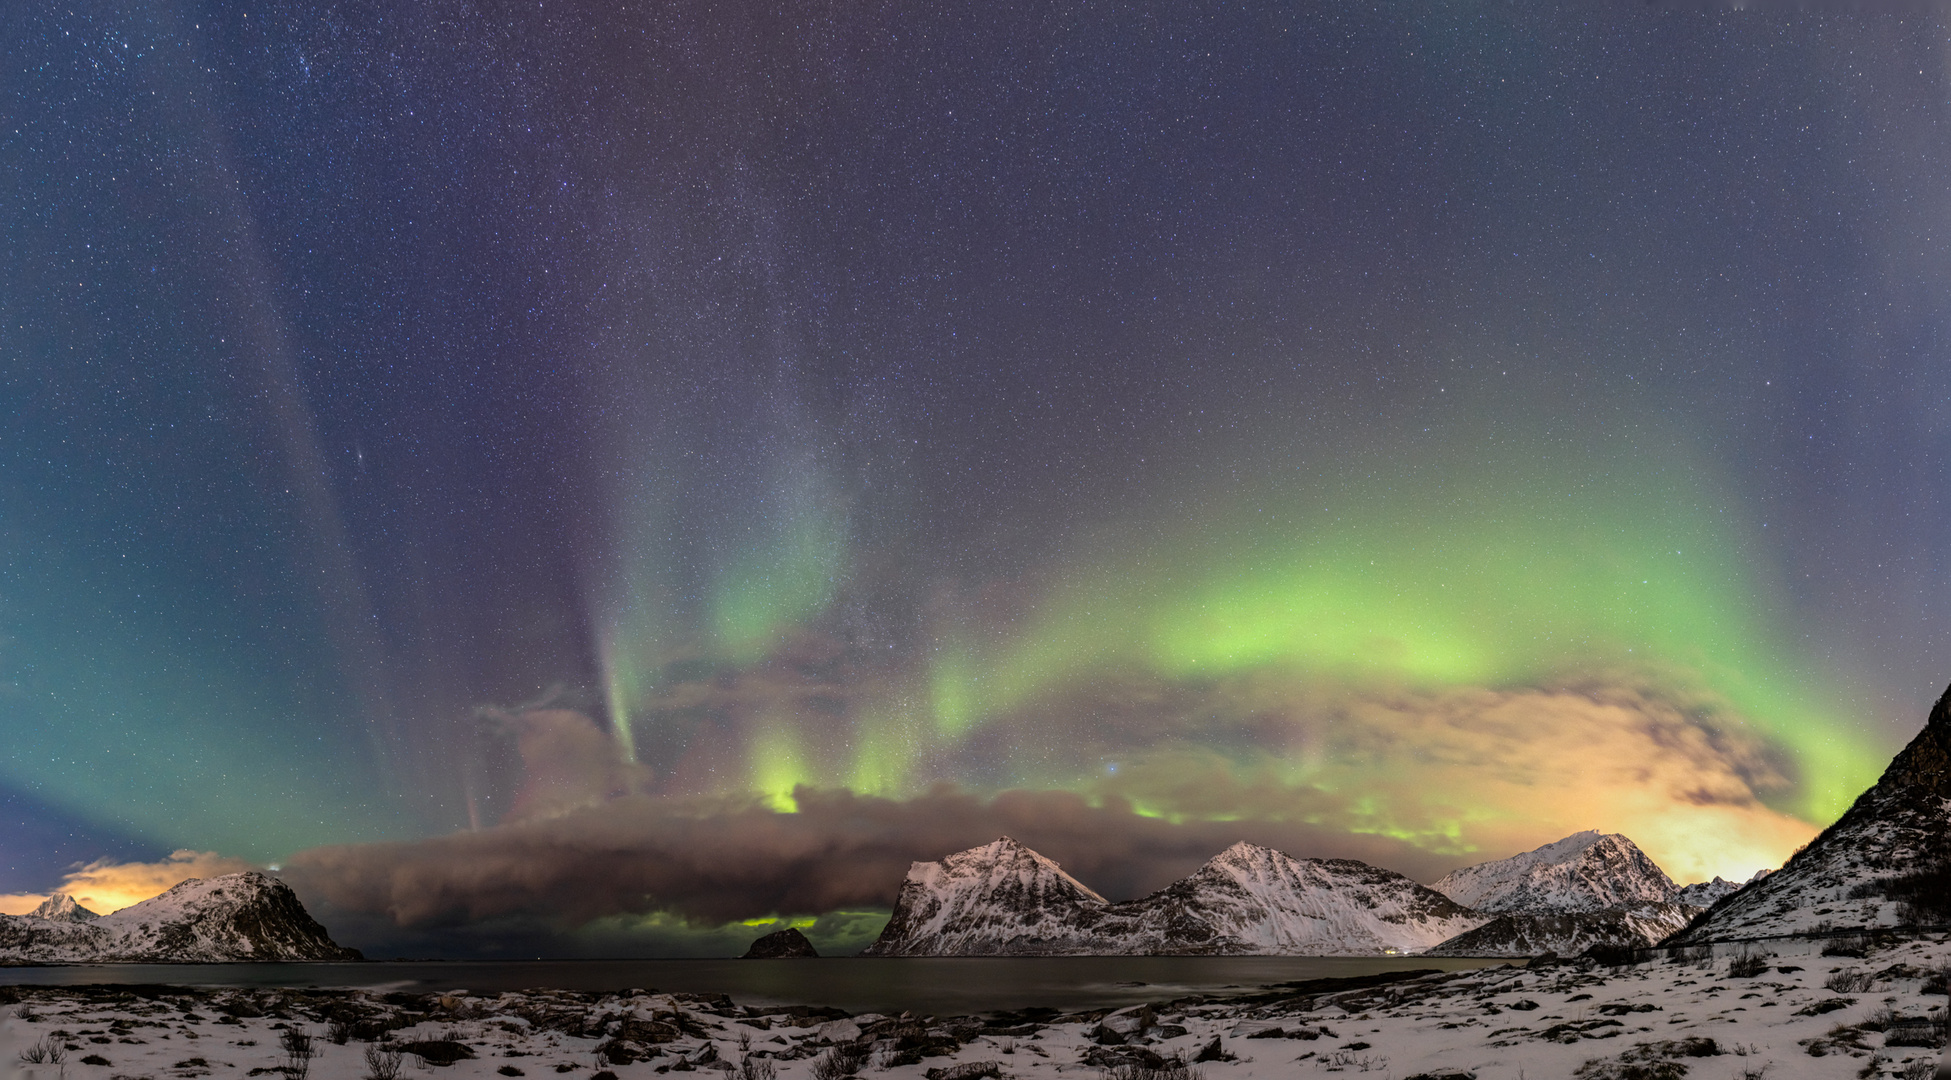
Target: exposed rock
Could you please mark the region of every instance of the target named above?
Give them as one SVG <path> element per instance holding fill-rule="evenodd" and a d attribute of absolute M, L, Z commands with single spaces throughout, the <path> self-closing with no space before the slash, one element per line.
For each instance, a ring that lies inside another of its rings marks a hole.
<path fill-rule="evenodd" d="M 1000 1062 L 991 1060 L 986 1061 L 968 1062 L 939 1068 L 930 1068 L 925 1070 L 926 1080 L 994 1080 L 1003 1076 Z"/>
<path fill-rule="evenodd" d="M 1424 955 L 1460 957 L 1525 957 L 1546 954 L 1579 955 L 1594 947 L 1646 948 L 1685 926 L 1700 909 L 1675 903 L 1648 903 L 1626 908 L 1570 913 L 1508 914 L 1433 947 Z"/>
<path fill-rule="evenodd" d="M 819 954 L 811 943 L 798 928 L 789 927 L 763 936 L 754 941 L 741 959 L 817 958 Z"/>
<path fill-rule="evenodd" d="M 1215 1034 L 1210 1042 L 1204 1046 L 1192 1060 L 1196 1063 L 1229 1062 L 1237 1060 L 1236 1056 L 1225 1050 L 1220 1036 Z"/>
<path fill-rule="evenodd" d="M 405 1053 L 413 1054 L 426 1066 L 447 1066 L 476 1056 L 472 1049 L 464 1044 L 452 1039 L 432 1039 L 394 1043 L 394 1048 Z"/>

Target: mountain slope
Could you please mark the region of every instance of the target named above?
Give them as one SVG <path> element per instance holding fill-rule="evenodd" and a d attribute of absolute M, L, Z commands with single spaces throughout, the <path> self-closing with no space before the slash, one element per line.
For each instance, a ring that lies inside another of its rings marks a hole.
<path fill-rule="evenodd" d="M 357 951 L 337 946 L 284 882 L 253 871 L 207 879 L 190 879 L 153 898 L 108 915 L 82 921 L 67 921 L 35 916 L 0 916 L 0 963 L 142 963 L 276 961 L 344 961 L 361 959 Z"/>
<path fill-rule="evenodd" d="M 1525 957 L 1554 953 L 1561 956 L 1577 956 L 1596 946 L 1648 947 L 1687 925 L 1702 908 L 1670 902 L 1650 902 L 1645 904 L 1587 912 L 1517 913 L 1502 915 L 1479 927 L 1432 947 L 1425 955 L 1457 957 Z"/>
<path fill-rule="evenodd" d="M 1436 882 L 1432 888 L 1464 906 L 1487 912 L 1536 914 L 1593 911 L 1672 900 L 1678 886 L 1629 839 L 1622 835 L 1585 831 L 1522 854 L 1457 870 Z"/>
<path fill-rule="evenodd" d="M 1371 955 L 1388 951 L 1417 952 L 1487 919 L 1400 875 L 1351 860 L 1300 860 L 1266 848 L 1237 843 L 1186 878 L 1144 898 L 1111 905 L 1048 860 L 1008 838 L 932 863 L 913 864 L 887 929 L 865 955 Z"/>
<path fill-rule="evenodd" d="M 1667 943 L 1676 945 L 1738 940 L 1819 930 L 1944 924 L 1951 921 L 1951 708 L 1951 688 L 1934 706 L 1923 730 L 1893 760 L 1877 783 L 1858 797 L 1849 810 L 1781 868 L 1720 901 Z"/>

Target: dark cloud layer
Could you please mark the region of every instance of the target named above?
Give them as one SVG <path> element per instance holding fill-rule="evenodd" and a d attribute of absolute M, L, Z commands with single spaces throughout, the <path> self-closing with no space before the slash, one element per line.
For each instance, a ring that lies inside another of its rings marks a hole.
<path fill-rule="evenodd" d="M 582 711 L 546 704 L 490 716 L 517 741 L 525 783 L 498 825 L 423 840 L 310 848 L 287 859 L 283 871 L 339 939 L 382 955 L 509 956 L 732 955 L 779 919 L 820 922 L 808 930 L 833 951 L 854 951 L 872 937 L 909 866 L 1011 834 L 1110 897 L 1131 897 L 1160 887 L 1240 839 L 1307 857 L 1354 857 L 1428 882 L 1453 867 L 1518 852 L 1586 827 L 1627 833 L 1681 881 L 1772 866 L 1815 828 L 1769 804 L 1798 785 L 1779 744 L 1680 683 L 1620 674 L 1537 686 L 1416 688 L 1343 684 L 1270 669 L 1190 687 L 1134 678 L 1074 684 L 1061 697 L 999 720 L 1018 747 L 1049 737 L 1057 716 L 1090 716 L 1094 723 L 1045 758 L 1075 786 L 978 791 L 948 783 L 899 797 L 799 785 L 789 813 L 769 797 L 661 794 L 613 736 Z M 238 860 L 185 852 L 159 863 L 93 863 L 69 875 L 61 890 L 133 902 L 187 876 L 243 868 Z M 31 909 L 40 895 L 4 896 L 7 911 Z"/>
<path fill-rule="evenodd" d="M 646 792 L 605 731 L 581 713 L 550 707 L 503 718 L 521 737 L 525 797 L 498 826 L 416 841 L 312 848 L 287 859 L 285 875 L 350 942 L 395 951 L 469 955 L 648 955 L 729 951 L 756 920 L 888 909 L 909 866 L 1008 835 L 1028 843 L 1107 896 L 1130 897 L 1164 886 L 1237 840 L 1264 844 L 1300 857 L 1354 857 L 1428 882 L 1453 867 L 1510 854 L 1585 828 L 1626 832 L 1682 881 L 1772 864 L 1814 829 L 1762 801 L 1792 787 L 1770 740 L 1676 691 L 1616 679 L 1575 686 L 1424 690 L 1338 687 L 1268 672 L 1179 695 L 1082 689 L 1101 738 L 1071 752 L 1121 763 L 1075 791 L 1023 788 L 983 794 L 946 783 L 903 799 L 800 785 L 789 813 L 760 797 L 671 796 Z M 1143 730 L 1160 710 L 1197 716 L 1208 740 L 1237 745 L 1233 755 Z M 852 923 L 828 937 L 857 944 L 866 930 Z"/>
<path fill-rule="evenodd" d="M 1379 837 L 1352 836 L 1303 824 L 1228 822 L 1174 823 L 1141 815 L 1124 805 L 1091 806 L 1081 795 L 1013 790 L 988 799 L 945 787 L 906 801 L 800 788 L 797 813 L 782 813 L 758 804 L 682 803 L 633 794 L 559 817 L 409 843 L 324 847 L 299 854 L 284 871 L 308 901 L 350 914 L 384 916 L 398 926 L 433 929 L 526 915 L 574 926 L 617 914 L 669 912 L 703 924 L 891 905 L 909 865 L 1011 834 L 1110 896 L 1132 895 L 1160 887 L 1241 838 L 1302 854 L 1354 857 L 1425 877 L 1438 869 L 1438 861 L 1402 842 Z"/>

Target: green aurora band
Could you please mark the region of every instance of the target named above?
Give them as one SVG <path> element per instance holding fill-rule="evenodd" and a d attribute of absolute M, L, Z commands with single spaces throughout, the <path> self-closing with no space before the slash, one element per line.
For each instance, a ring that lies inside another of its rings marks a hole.
<path fill-rule="evenodd" d="M 1095 546 L 1106 552 L 1087 569 L 1065 573 L 1025 630 L 985 653 L 968 637 L 947 651 L 933 678 L 938 728 L 952 733 L 1033 701 L 1043 690 L 1088 670 L 1135 664 L 1171 681 L 1202 680 L 1276 664 L 1340 679 L 1420 686 L 1508 686 L 1585 673 L 1652 671 L 1718 698 L 1730 712 L 1790 747 L 1805 774 L 1797 805 L 1782 808 L 1816 822 L 1832 820 L 1875 777 L 1882 758 L 1821 705 L 1827 697 L 1774 633 L 1729 515 L 1674 478 L 1685 470 L 1649 470 L 1640 482 L 1591 484 L 1595 469 L 1548 468 L 1539 456 L 1480 471 L 1472 481 L 1376 483 L 1305 510 L 1273 510 L 1270 500 L 1246 500 L 1169 525 L 1125 523 L 1119 535 L 1153 540 Z"/>
<path fill-rule="evenodd" d="M 994 725 L 1041 715 L 1040 726 L 1064 723 L 1046 710 L 1054 693 L 1132 670 L 1179 685 L 1202 685 L 1251 670 L 1283 670 L 1342 686 L 1507 688 L 1625 678 L 1676 690 L 1719 723 L 1750 727 L 1788 749 L 1802 775 L 1784 810 L 1815 823 L 1830 821 L 1875 777 L 1883 751 L 1863 744 L 1814 671 L 1798 663 L 1771 610 L 1767 577 L 1746 554 L 1750 526 L 1676 450 L 1608 447 L 1604 454 L 1555 445 L 1513 451 L 1507 437 L 1493 454 L 1450 453 L 1439 462 L 1367 461 L 1355 455 L 1271 482 L 1236 481 L 1206 497 L 1175 500 L 1171 516 L 1144 517 L 1140 507 L 1100 526 L 1054 565 L 1022 576 L 1041 587 L 1029 612 L 1006 621 L 970 614 L 935 625 L 926 670 L 855 698 L 840 741 L 803 730 L 790 707 L 770 706 L 746 723 L 746 788 L 789 810 L 794 786 L 846 783 L 856 791 L 896 796 L 957 775 L 942 763 Z M 839 516 L 799 501 L 787 524 L 728 565 L 711 596 L 706 635 L 719 662 L 738 669 L 758 662 L 793 625 L 809 623 L 847 590 L 847 538 Z M 609 676 L 641 703 L 661 684 L 649 645 L 637 645 Z M 1091 788 L 1096 777 L 1051 772 L 1028 754 L 1010 762 L 1008 784 Z M 1274 757 L 1266 762 L 1291 786 L 1333 784 L 1313 766 Z M 1177 733 L 1196 745 L 1200 731 Z"/>

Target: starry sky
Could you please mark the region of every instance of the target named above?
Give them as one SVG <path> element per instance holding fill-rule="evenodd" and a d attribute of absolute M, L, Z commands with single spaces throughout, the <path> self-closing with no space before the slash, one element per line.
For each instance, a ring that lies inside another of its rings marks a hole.
<path fill-rule="evenodd" d="M 1951 677 L 1951 490 L 1948 27 L 1939 20 L 1578 4 L 976 3 L 29 3 L 0 13 L 0 733 L 0 893 L 27 898 L 114 867 L 278 866 L 363 942 L 454 952 L 711 950 L 773 917 L 865 934 L 907 865 L 1013 829 L 1113 893 L 1155 887 L 1244 835 L 1305 855 L 1361 856 L 1423 878 L 1590 828 L 1626 832 L 1682 881 L 1775 866 L 1873 780 Z M 659 869 L 592 891 L 603 869 L 553 856 L 589 843 Z M 778 872 L 704 887 L 701 845 Z M 840 862 L 822 890 L 776 879 Z M 508 900 L 506 879 L 553 881 Z"/>

